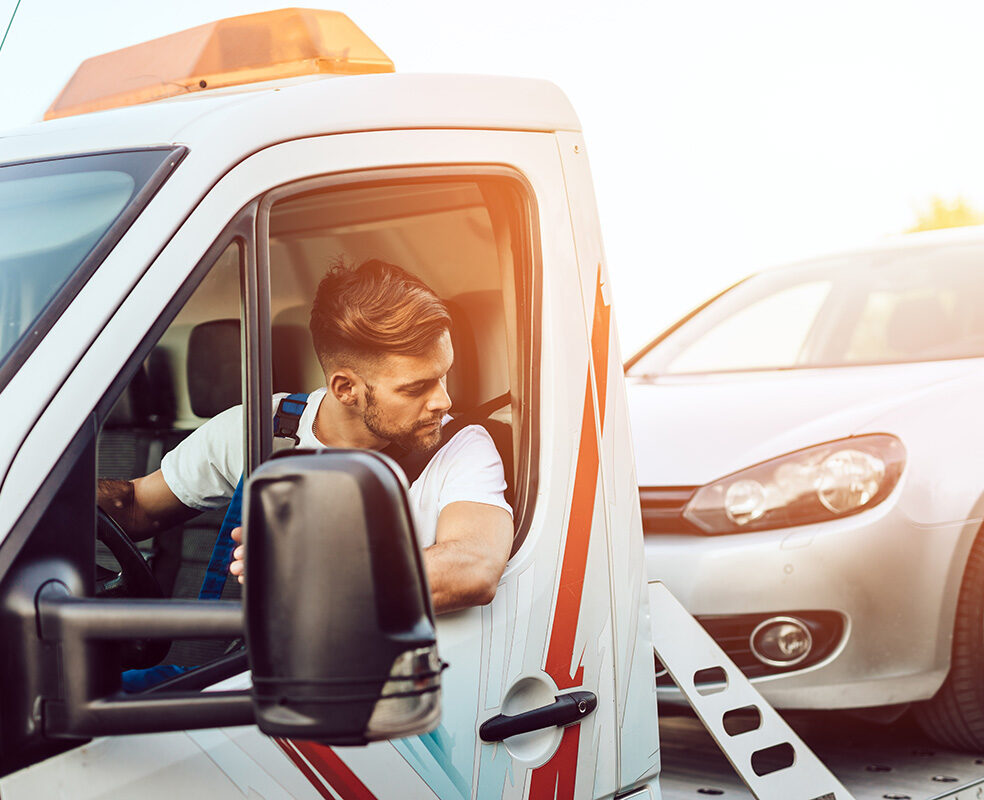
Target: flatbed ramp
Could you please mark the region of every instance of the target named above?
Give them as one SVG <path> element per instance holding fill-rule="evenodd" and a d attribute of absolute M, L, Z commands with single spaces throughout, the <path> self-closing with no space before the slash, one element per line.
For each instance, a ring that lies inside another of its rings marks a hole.
<path fill-rule="evenodd" d="M 814 713 L 799 712 L 785 716 L 792 728 L 857 800 L 984 800 L 984 754 L 969 754 L 944 750 L 934 745 L 913 725 L 903 721 L 892 725 L 879 725 L 858 720 L 846 714 L 830 712 Z M 676 709 L 663 705 L 660 709 L 660 725 L 662 768 L 660 781 L 663 800 L 702 800 L 709 797 L 748 800 L 753 797 L 695 715 L 688 709 Z"/>

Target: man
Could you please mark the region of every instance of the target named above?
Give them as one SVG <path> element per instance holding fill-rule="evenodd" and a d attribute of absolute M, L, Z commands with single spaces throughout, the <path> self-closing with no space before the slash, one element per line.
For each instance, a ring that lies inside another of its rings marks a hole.
<path fill-rule="evenodd" d="M 436 451 L 408 491 L 436 614 L 490 602 L 511 550 L 513 534 L 512 513 L 504 498 L 505 483 L 502 462 L 489 434 L 479 426 L 467 426 L 442 443 L 442 424 L 451 405 L 445 381 L 453 360 L 449 314 L 437 296 L 425 284 L 398 267 L 373 259 L 350 271 L 338 265 L 329 270 L 319 286 L 312 309 L 310 325 L 314 346 L 325 375 L 325 386 L 310 395 L 298 426 L 299 447 L 398 449 L 413 452 Z M 134 538 L 146 537 L 184 521 L 204 509 L 221 507 L 231 498 L 242 471 L 242 408 L 234 407 L 209 420 L 163 458 L 161 469 L 135 481 L 99 481 L 99 504 Z M 230 571 L 242 580 L 244 551 L 238 547 Z"/>

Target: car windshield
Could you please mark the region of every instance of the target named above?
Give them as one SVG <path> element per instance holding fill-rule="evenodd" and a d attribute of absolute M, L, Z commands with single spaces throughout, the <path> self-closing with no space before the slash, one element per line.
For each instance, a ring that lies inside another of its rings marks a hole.
<path fill-rule="evenodd" d="M 168 155 L 170 150 L 150 150 L 80 156 L 0 166 L 0 364 L 5 360 L 36 326 L 59 292 L 87 260 Z"/>
<path fill-rule="evenodd" d="M 940 360 L 984 356 L 984 246 L 978 243 L 962 243 L 861 253 L 759 273 L 737 285 L 660 340 L 629 369 L 629 376 L 648 377 L 679 374 L 828 367 Z"/>

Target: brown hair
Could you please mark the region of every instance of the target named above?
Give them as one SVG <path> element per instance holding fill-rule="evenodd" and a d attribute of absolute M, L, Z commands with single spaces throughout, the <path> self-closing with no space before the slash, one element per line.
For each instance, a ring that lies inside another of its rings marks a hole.
<path fill-rule="evenodd" d="M 444 304 L 426 284 L 400 267 L 372 258 L 352 270 L 339 261 L 330 267 L 318 286 L 311 312 L 310 329 L 315 350 L 325 371 L 353 358 L 359 359 L 388 353 L 418 355 L 430 348 L 444 331 L 450 330 L 451 318 Z"/>

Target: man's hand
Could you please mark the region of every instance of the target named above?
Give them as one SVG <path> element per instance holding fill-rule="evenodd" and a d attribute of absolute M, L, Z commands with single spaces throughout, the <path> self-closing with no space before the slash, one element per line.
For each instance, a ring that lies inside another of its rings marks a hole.
<path fill-rule="evenodd" d="M 438 519 L 435 544 L 423 551 L 424 566 L 430 586 L 434 611 L 439 614 L 491 602 L 511 551 L 514 532 L 513 521 L 509 513 L 502 508 L 482 503 L 461 501 L 449 504 L 441 512 Z"/>
<path fill-rule="evenodd" d="M 446 506 L 439 516 L 435 544 L 423 551 L 424 566 L 430 586 L 434 611 L 439 614 L 491 602 L 511 551 L 514 531 L 512 517 L 503 508 L 475 502 L 457 502 Z M 230 534 L 237 544 L 229 570 L 242 585 L 245 573 L 245 547 L 242 543 L 242 527 L 236 527 Z"/>
<path fill-rule="evenodd" d="M 245 548 L 242 542 L 242 527 L 236 527 L 231 532 L 231 537 L 238 545 L 233 552 L 233 560 L 229 568 L 229 573 L 236 577 L 240 584 L 244 584 L 245 566 Z"/>
<path fill-rule="evenodd" d="M 160 469 L 150 475 L 132 480 L 99 479 L 97 501 L 100 508 L 116 521 L 131 538 L 137 540 L 147 538 L 184 522 L 200 512 L 185 505 L 175 496 L 166 483 Z"/>

